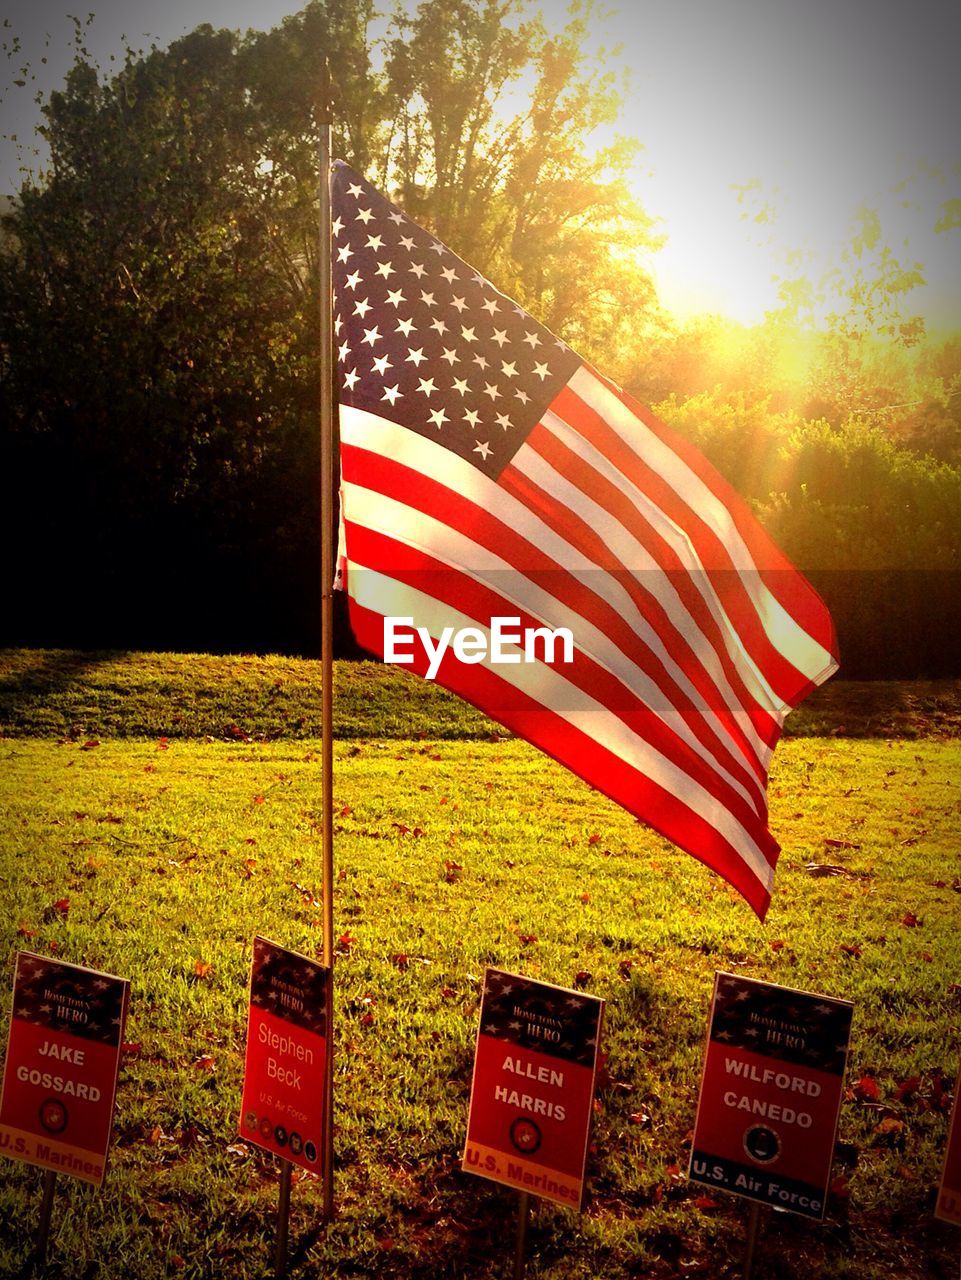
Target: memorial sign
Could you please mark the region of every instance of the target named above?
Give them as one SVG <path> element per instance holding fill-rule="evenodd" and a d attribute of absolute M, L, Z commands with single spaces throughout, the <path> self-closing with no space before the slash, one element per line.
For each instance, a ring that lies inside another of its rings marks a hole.
<path fill-rule="evenodd" d="M 0 1105 L 0 1154 L 100 1185 L 104 1178 L 111 1133 L 129 991 L 127 980 L 22 951 L 17 957 L 10 1028 Z"/>
<path fill-rule="evenodd" d="M 481 1005 L 463 1167 L 467 1171 L 569 1207 L 579 1208 L 583 1200 L 584 1174 L 604 1003 L 597 997 L 488 968 Z"/>
<path fill-rule="evenodd" d="M 324 1086 L 327 1063 L 327 1026 L 330 971 L 319 963 L 259 937 L 254 939 L 244 1080 L 239 1128 L 241 1137 L 309 1171 L 319 1172 L 323 1148 Z"/>
<path fill-rule="evenodd" d="M 823 1219 L 833 1158 L 853 1007 L 850 1002 L 798 991 L 721 972 L 716 977 L 689 1173 L 691 1180 L 811 1218 Z"/>
<path fill-rule="evenodd" d="M 945 1157 L 935 1214 L 938 1219 L 961 1226 L 961 1121 L 959 1117 L 958 1090 L 956 1087 Z"/>

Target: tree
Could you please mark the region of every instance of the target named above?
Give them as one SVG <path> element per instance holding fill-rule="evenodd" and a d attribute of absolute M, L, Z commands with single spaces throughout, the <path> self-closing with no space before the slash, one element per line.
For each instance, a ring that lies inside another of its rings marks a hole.
<path fill-rule="evenodd" d="M 128 56 L 119 74 L 104 79 L 81 49 L 64 86 L 45 106 L 50 172 L 24 186 L 0 253 L 2 461 L 16 480 L 7 533 L 27 549 L 20 572 L 21 617 L 48 601 L 50 616 L 94 617 L 87 601 L 94 590 L 105 620 L 140 611 L 147 642 L 159 643 L 156 595 L 168 597 L 169 644 L 222 644 L 229 633 L 249 647 L 313 647 L 316 612 L 317 107 L 329 61 L 337 149 L 346 160 L 380 178 L 438 232 L 569 337 L 616 323 L 610 299 L 625 279 L 624 247 L 646 227 L 621 180 L 629 149 L 617 143 L 591 158 L 580 135 L 613 120 L 618 102 L 610 81 L 589 68 L 578 46 L 588 11 L 554 39 L 535 21 L 519 22 L 516 0 L 424 0 L 412 21 L 397 17 L 383 68 L 376 67 L 369 0 L 315 0 L 272 32 L 243 36 L 202 27 L 166 49 Z M 526 73 L 535 77 L 529 104 L 511 114 L 497 100 Z M 105 624 L 92 636 L 73 630 L 62 638 L 129 638 L 132 629 Z M 246 619 L 241 633 L 223 620 L 240 612 Z M 649 285 L 639 276 L 634 298 L 650 297 Z"/>

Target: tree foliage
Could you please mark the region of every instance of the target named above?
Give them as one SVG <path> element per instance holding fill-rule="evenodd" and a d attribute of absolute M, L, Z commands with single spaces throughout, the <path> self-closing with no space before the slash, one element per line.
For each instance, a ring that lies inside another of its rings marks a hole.
<path fill-rule="evenodd" d="M 396 17 L 383 58 L 369 34 L 375 11 L 368 0 L 317 0 L 272 31 L 242 36 L 204 26 L 165 49 L 129 55 L 118 74 L 105 79 L 81 50 L 64 86 L 46 105 L 44 132 L 51 154 L 48 174 L 24 186 L 0 255 L 4 461 L 19 479 L 17 497 L 6 514 L 12 529 L 34 528 L 34 512 L 45 510 L 21 587 L 49 573 L 66 587 L 92 565 L 110 594 L 130 594 L 123 582 L 159 575 L 193 607 L 214 610 L 201 575 L 212 581 L 220 613 L 245 596 L 260 619 L 253 643 L 290 646 L 290 631 L 270 627 L 271 610 L 285 607 L 264 583 L 316 582 L 317 118 L 329 63 L 337 152 L 374 175 L 449 241 L 562 330 L 582 324 L 588 295 L 602 302 L 613 269 L 614 244 L 591 249 L 585 227 L 594 218 L 643 220 L 619 178 L 630 152 L 614 143 L 606 156 L 588 157 L 580 137 L 617 114 L 613 85 L 589 69 L 578 43 L 588 13 L 551 40 L 538 22 L 515 22 L 520 5 L 483 0 L 425 1 L 412 19 Z M 585 290 L 576 301 L 557 264 L 576 262 Z M 292 641 L 303 646 L 314 629 L 311 601 Z M 513 113 L 499 97 L 512 85 L 521 94 Z M 524 75 L 535 78 L 528 106 L 519 85 Z M 312 593 L 291 588 L 290 599 L 312 601 Z"/>
<path fill-rule="evenodd" d="M 898 259 L 871 210 L 861 210 L 836 271 L 823 281 L 784 280 L 781 307 L 761 325 L 743 329 L 712 316 L 681 327 L 662 315 L 641 258 L 657 241 L 626 180 L 639 144 L 616 136 L 621 93 L 604 52 L 586 52 L 602 19 L 591 0 L 574 1 L 564 28 L 550 31 L 522 0 L 425 0 L 383 22 L 371 0 L 313 0 L 270 32 L 241 35 L 204 26 L 165 49 L 129 54 L 118 73 L 104 77 L 80 45 L 74 68 L 44 109 L 49 171 L 25 184 L 0 240 L 0 461 L 12 480 L 3 510 L 7 545 L 22 548 L 11 567 L 12 641 L 316 650 L 319 585 L 317 451 L 317 156 L 319 107 L 330 92 L 336 150 L 510 295 L 690 436 L 754 506 L 797 563 L 820 574 L 866 671 L 883 672 L 889 655 L 865 642 L 878 606 L 902 619 L 926 574 L 928 597 L 947 598 L 961 568 L 961 341 L 928 336 L 909 303 L 924 268 Z M 954 210 L 945 205 L 943 234 L 954 234 Z M 944 642 L 927 670 L 946 662 Z"/>

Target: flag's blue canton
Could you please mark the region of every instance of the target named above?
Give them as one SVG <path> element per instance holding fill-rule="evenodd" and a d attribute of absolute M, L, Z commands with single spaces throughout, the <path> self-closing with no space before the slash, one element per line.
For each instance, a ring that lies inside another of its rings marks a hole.
<path fill-rule="evenodd" d="M 349 167 L 338 162 L 332 178 L 333 276 L 341 403 L 369 411 L 437 441 L 496 479 L 581 361 L 567 347 L 442 244 L 399 211 Z"/>

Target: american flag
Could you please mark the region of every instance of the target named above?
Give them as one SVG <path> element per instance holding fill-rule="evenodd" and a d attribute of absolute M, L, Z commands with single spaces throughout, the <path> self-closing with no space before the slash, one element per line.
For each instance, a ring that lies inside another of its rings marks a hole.
<path fill-rule="evenodd" d="M 362 647 L 384 656 L 384 617 L 410 618 L 437 642 L 444 628 L 474 628 L 489 637 L 494 618 L 519 618 L 521 628 L 568 628 L 574 636 L 573 661 L 463 662 L 448 649 L 435 677 L 725 877 L 763 917 L 769 903 L 779 846 L 768 829 L 766 787 L 771 756 L 787 712 L 837 668 L 832 619 L 816 593 L 771 542 L 744 503 L 696 450 L 582 361 L 575 353 L 347 166 L 337 162 L 332 175 L 334 325 L 339 359 L 341 463 L 340 585 L 348 591 L 352 627 Z M 415 644 L 412 669 L 426 674 L 428 656 Z"/>

